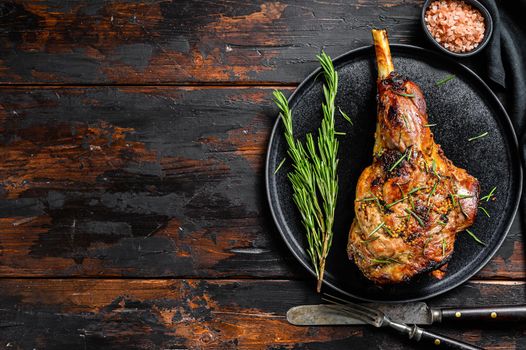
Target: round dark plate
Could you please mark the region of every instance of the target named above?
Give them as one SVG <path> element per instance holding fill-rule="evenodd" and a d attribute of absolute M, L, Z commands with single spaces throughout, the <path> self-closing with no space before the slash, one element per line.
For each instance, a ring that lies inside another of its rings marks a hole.
<path fill-rule="evenodd" d="M 497 98 L 488 87 L 475 73 L 447 56 L 416 47 L 404 45 L 391 45 L 395 69 L 417 83 L 421 88 L 426 98 L 430 123 L 437 123 L 432 129 L 436 139 L 449 159 L 479 179 L 483 196 L 496 185 L 496 200 L 483 204 L 492 217 L 487 217 L 480 211 L 472 230 L 487 246 L 478 245 L 466 232 L 459 233 L 455 245 L 455 252 L 449 263 L 447 275 L 441 281 L 426 273 L 416 277 L 408 283 L 379 287 L 365 278 L 346 254 L 347 235 L 354 216 L 355 187 L 361 171 L 371 163 L 376 119 L 376 80 L 375 55 L 372 46 L 351 51 L 333 60 L 340 79 L 336 104 L 354 120 L 352 126 L 340 116 L 336 117 L 337 130 L 347 134 L 340 137 L 339 164 L 339 191 L 333 242 L 326 269 L 325 284 L 349 296 L 368 301 L 397 302 L 425 299 L 447 291 L 463 283 L 480 270 L 491 258 L 501 245 L 510 227 L 518 207 L 522 184 L 522 172 L 518 152 L 517 140 L 507 113 Z M 297 210 L 292 200 L 292 189 L 286 175 L 291 169 L 289 158 L 275 175 L 275 169 L 286 156 L 287 148 L 279 118 L 272 132 L 267 155 L 266 176 L 267 193 L 273 218 L 285 242 L 295 257 L 314 275 L 310 261 L 305 251 L 307 243 Z M 297 137 L 316 131 L 320 124 L 323 78 L 316 69 L 296 90 L 289 100 L 293 113 L 294 128 Z M 440 86 L 435 83 L 452 74 L 456 75 L 454 79 Z M 488 131 L 488 136 L 469 142 L 467 139 Z"/>

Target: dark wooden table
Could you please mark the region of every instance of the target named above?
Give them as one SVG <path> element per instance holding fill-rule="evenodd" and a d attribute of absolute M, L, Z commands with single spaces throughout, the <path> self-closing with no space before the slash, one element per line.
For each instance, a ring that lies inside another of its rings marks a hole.
<path fill-rule="evenodd" d="M 317 301 L 313 281 L 286 250 L 270 217 L 264 192 L 263 167 L 268 136 L 278 112 L 271 102 L 272 89 L 278 88 L 290 93 L 305 76 L 317 66 L 315 55 L 322 47 L 333 56 L 369 43 L 371 26 L 388 27 L 392 42 L 425 44 L 417 21 L 422 1 L 411 0 L 297 1 L 279 2 L 217 1 L 27 1 L 0 3 L 0 302 L 0 348 L 18 349 L 407 349 L 413 345 L 390 332 L 361 327 L 300 328 L 288 325 L 283 315 L 290 306 Z M 468 283 L 429 302 L 434 305 L 479 305 L 491 303 L 522 303 L 526 302 L 524 236 L 516 222 L 496 257 Z M 442 332 L 492 349 L 526 349 L 526 324 L 501 326 L 431 327 Z"/>

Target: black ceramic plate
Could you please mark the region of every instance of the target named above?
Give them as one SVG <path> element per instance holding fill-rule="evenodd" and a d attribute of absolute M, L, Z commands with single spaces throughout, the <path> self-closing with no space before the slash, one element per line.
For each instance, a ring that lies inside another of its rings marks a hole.
<path fill-rule="evenodd" d="M 430 122 L 438 124 L 433 129 L 436 141 L 440 144 L 448 157 L 458 166 L 466 169 L 480 181 L 482 194 L 486 194 L 492 187 L 497 186 L 497 200 L 484 204 L 492 218 L 488 218 L 480 212 L 471 230 L 488 245 L 482 247 L 464 232 L 459 233 L 445 279 L 439 280 L 424 273 L 408 283 L 379 287 L 365 278 L 346 254 L 347 235 L 354 216 L 353 204 L 358 176 L 371 161 L 376 119 L 376 71 L 373 47 L 360 48 L 343 55 L 333 61 L 341 79 L 336 103 L 354 120 L 352 126 L 341 117 L 337 117 L 337 131 L 347 132 L 345 136 L 340 136 L 339 167 L 340 192 L 338 198 L 333 244 L 328 260 L 325 281 L 327 285 L 345 294 L 362 300 L 387 302 L 421 300 L 447 291 L 463 283 L 481 269 L 491 258 L 503 242 L 517 210 L 522 183 L 522 174 L 518 153 L 517 141 L 508 116 L 500 102 L 483 81 L 469 69 L 446 56 L 423 49 L 404 45 L 391 45 L 395 69 L 417 83 L 425 94 Z M 292 169 L 289 159 L 275 175 L 276 168 L 286 155 L 287 148 L 279 119 L 273 130 L 268 150 L 266 172 L 267 193 L 273 217 L 281 234 L 292 253 L 310 272 L 314 274 L 305 251 L 306 241 L 297 211 L 292 200 L 292 191 L 286 175 Z M 317 129 L 321 121 L 322 78 L 316 70 L 301 84 L 289 100 L 293 113 L 294 128 L 298 136 Z M 435 83 L 453 73 L 454 79 L 439 87 Z M 471 142 L 467 139 L 488 131 L 488 136 Z"/>

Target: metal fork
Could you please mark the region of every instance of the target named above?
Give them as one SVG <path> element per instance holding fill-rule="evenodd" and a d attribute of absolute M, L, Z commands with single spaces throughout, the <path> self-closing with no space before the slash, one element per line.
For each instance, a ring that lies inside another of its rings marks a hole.
<path fill-rule="evenodd" d="M 341 298 L 328 294 L 324 294 L 325 298 L 321 299 L 333 304 L 335 311 L 341 312 L 368 324 L 378 328 L 383 327 L 390 327 L 401 333 L 408 335 L 411 340 L 432 345 L 436 348 L 444 348 L 470 350 L 483 349 L 479 347 L 431 332 L 425 330 L 415 325 L 409 326 L 403 323 L 393 321 L 389 317 L 379 310 L 362 305 L 350 302 Z"/>

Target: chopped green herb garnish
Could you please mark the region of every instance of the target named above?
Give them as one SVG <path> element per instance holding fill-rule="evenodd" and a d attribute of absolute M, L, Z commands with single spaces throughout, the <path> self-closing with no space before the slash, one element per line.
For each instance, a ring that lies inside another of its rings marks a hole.
<path fill-rule="evenodd" d="M 402 156 L 390 167 L 388 171 L 390 172 L 394 170 L 407 156 L 409 151 L 409 149 L 406 149 L 406 150 Z"/>
<path fill-rule="evenodd" d="M 434 123 L 432 124 L 424 124 L 424 126 L 429 127 L 433 127 L 437 125 L 438 124 Z"/>
<path fill-rule="evenodd" d="M 417 214 L 413 211 L 409 209 L 406 208 L 405 211 L 416 219 L 420 226 L 424 227 L 425 225 L 423 219 Z"/>
<path fill-rule="evenodd" d="M 440 86 L 446 83 L 455 78 L 455 75 L 450 75 L 436 82 L 436 86 Z"/>
<path fill-rule="evenodd" d="M 274 175 L 278 173 L 278 172 L 285 162 L 286 160 L 286 158 L 283 158 L 276 168 L 274 172 Z"/>
<path fill-rule="evenodd" d="M 375 236 L 366 240 L 362 240 L 362 242 L 367 243 L 374 241 L 380 238 L 380 236 Z"/>
<path fill-rule="evenodd" d="M 425 189 L 428 187 L 426 186 L 422 186 L 414 188 L 408 192 L 408 195 L 410 195 L 420 190 Z"/>
<path fill-rule="evenodd" d="M 445 226 L 448 224 L 446 222 L 439 220 L 436 222 L 440 225 Z"/>
<path fill-rule="evenodd" d="M 423 249 L 424 253 L 425 251 L 425 250 L 429 242 L 431 241 L 432 237 L 433 236 L 429 235 L 424 242 Z"/>
<path fill-rule="evenodd" d="M 456 197 L 460 199 L 470 198 L 474 197 L 473 195 L 459 194 L 455 194 L 455 198 Z"/>
<path fill-rule="evenodd" d="M 447 246 L 447 243 L 445 239 L 443 239 L 442 242 L 442 255 L 444 258 L 446 250 Z"/>
<path fill-rule="evenodd" d="M 388 226 L 384 226 L 383 228 L 392 238 L 394 235 L 392 231 Z"/>
<path fill-rule="evenodd" d="M 411 148 L 413 147 L 409 148 L 407 159 L 410 160 L 412 158 L 413 152 L 413 148 Z"/>
<path fill-rule="evenodd" d="M 415 210 L 415 206 L 414 204 L 413 197 L 409 196 L 408 196 L 410 204 L 412 209 Z"/>
<path fill-rule="evenodd" d="M 380 202 L 379 198 L 373 194 L 371 194 L 371 197 L 362 198 L 362 199 L 356 201 L 360 202 L 364 202 L 375 201 L 376 203 L 381 212 L 384 209 L 381 203 Z"/>
<path fill-rule="evenodd" d="M 457 205 L 457 203 L 454 196 L 452 195 L 454 194 L 449 193 L 449 195 L 452 201 L 453 207 L 456 207 Z"/>
<path fill-rule="evenodd" d="M 410 98 L 414 98 L 415 96 L 414 94 L 410 93 L 411 94 L 399 92 L 393 90 L 394 93 L 401 96 Z"/>
<path fill-rule="evenodd" d="M 385 264 L 396 263 L 400 264 L 401 262 L 393 258 L 388 257 L 384 257 L 384 258 L 377 259 L 375 258 L 369 259 L 373 262 L 379 264 Z"/>
<path fill-rule="evenodd" d="M 491 217 L 487 210 L 483 207 L 479 206 L 478 208 L 483 211 L 484 214 L 489 218 Z"/>
<path fill-rule="evenodd" d="M 472 232 L 468 229 L 464 230 L 478 243 L 484 246 L 487 244 L 481 240 Z"/>
<path fill-rule="evenodd" d="M 373 197 L 369 197 L 363 198 L 359 200 L 356 201 L 360 202 L 375 201 L 377 199 L 374 195 Z"/>
<path fill-rule="evenodd" d="M 427 204 L 429 206 L 431 198 L 434 194 L 438 185 L 438 181 L 436 181 L 433 186 L 431 191 L 430 192 L 428 197 Z"/>
<path fill-rule="evenodd" d="M 403 197 L 393 202 L 386 205 L 385 207 L 388 209 L 389 209 L 393 206 L 405 200 L 408 197 Z"/>
<path fill-rule="evenodd" d="M 492 198 L 493 196 L 494 198 L 494 193 L 496 189 L 496 187 L 493 187 L 489 193 L 485 196 L 480 199 L 480 201 L 484 201 L 489 202 Z"/>
<path fill-rule="evenodd" d="M 346 121 L 347 120 L 352 126 L 353 124 L 353 123 L 350 117 L 343 111 L 342 110 L 339 106 L 338 108 L 340 113 Z"/>
<path fill-rule="evenodd" d="M 373 231 L 371 231 L 367 237 L 369 238 L 371 236 L 375 233 L 385 225 L 385 222 L 381 222 Z"/>
<path fill-rule="evenodd" d="M 481 134 L 470 138 L 467 140 L 470 142 L 475 140 L 478 139 L 482 138 L 488 135 L 488 132 L 485 132 Z"/>

